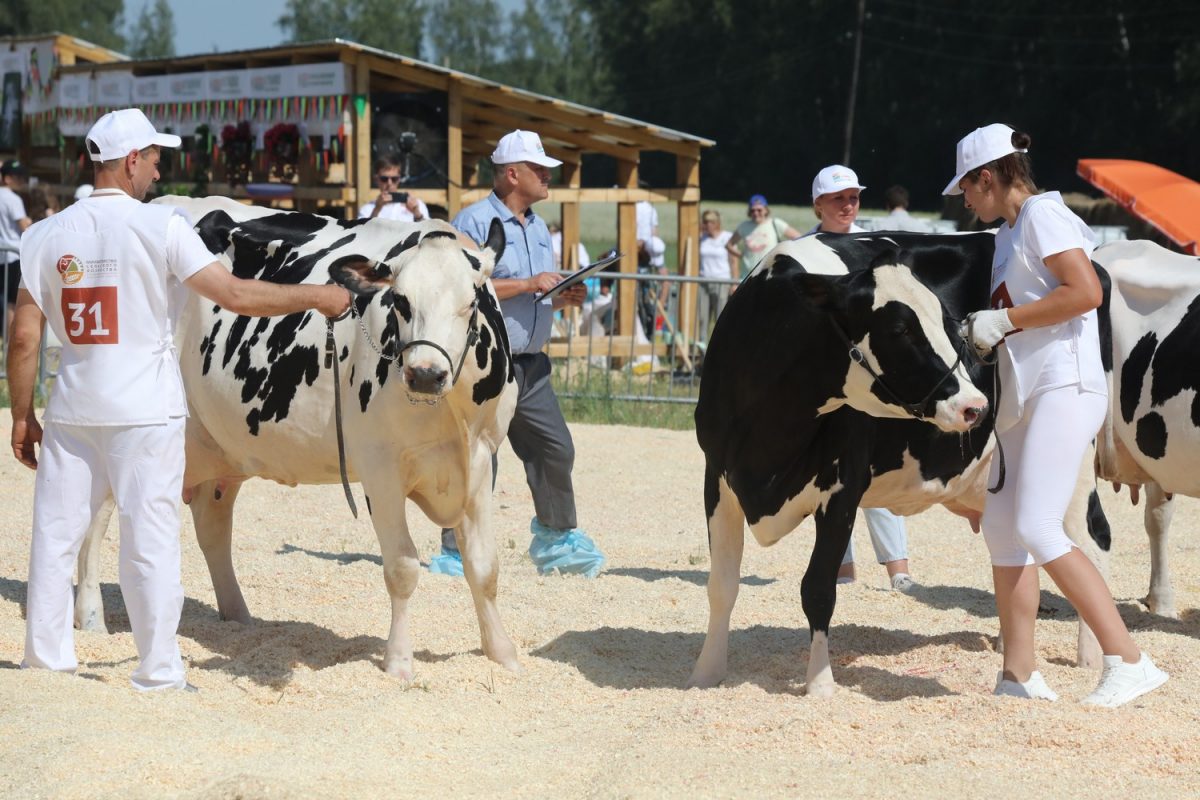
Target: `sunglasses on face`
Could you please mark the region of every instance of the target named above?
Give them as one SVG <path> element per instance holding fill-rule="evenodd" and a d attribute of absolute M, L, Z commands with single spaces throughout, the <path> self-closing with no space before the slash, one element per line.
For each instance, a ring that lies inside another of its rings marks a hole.
<path fill-rule="evenodd" d="M 391 182 L 399 184 L 401 177 L 400 175 L 389 175 L 377 174 L 376 178 L 379 182 L 383 183 L 387 182 Z"/>

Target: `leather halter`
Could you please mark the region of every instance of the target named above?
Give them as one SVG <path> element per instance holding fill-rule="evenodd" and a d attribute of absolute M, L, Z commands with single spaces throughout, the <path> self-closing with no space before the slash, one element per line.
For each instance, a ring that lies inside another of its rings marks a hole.
<path fill-rule="evenodd" d="M 962 362 L 962 356 L 956 347 L 956 360 L 947 371 L 933 386 L 923 399 L 916 403 L 908 403 L 902 400 L 887 384 L 869 363 L 865 355 L 849 338 L 839 325 L 830 317 L 832 326 L 848 349 L 849 357 L 866 370 L 890 398 L 893 403 L 899 406 L 912 416 L 919 419 L 927 419 L 931 416 L 924 413 L 923 408 L 946 381 L 954 372 Z"/>

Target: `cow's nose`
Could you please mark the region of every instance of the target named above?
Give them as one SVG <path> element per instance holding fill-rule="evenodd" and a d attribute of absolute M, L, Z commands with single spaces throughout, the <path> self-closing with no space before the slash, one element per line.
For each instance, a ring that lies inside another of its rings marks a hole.
<path fill-rule="evenodd" d="M 982 420 L 986 409 L 986 404 L 981 405 L 973 405 L 963 408 L 962 413 L 962 420 L 972 429 L 978 426 Z"/>
<path fill-rule="evenodd" d="M 405 381 L 412 391 L 425 394 L 439 394 L 444 388 L 448 371 L 442 368 L 422 367 L 406 367 L 404 371 Z"/>

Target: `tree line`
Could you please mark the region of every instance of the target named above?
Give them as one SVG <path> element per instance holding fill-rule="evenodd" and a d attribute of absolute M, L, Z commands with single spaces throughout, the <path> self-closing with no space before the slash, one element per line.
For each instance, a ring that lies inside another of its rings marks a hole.
<path fill-rule="evenodd" d="M 1200 22 L 1200 5 L 1189 0 L 1082 0 L 981 2 L 977 0 L 715 0 L 522 0 L 288 0 L 278 25 L 290 43 L 340 37 L 716 140 L 701 162 L 702 190 L 708 197 L 741 198 L 760 191 L 776 202 L 807 202 L 812 177 L 819 168 L 845 158 L 876 195 L 893 182 L 909 186 L 915 208 L 941 208 L 940 190 L 953 173 L 955 141 L 974 127 L 999 120 L 1031 133 L 1037 179 L 1048 188 L 1083 190 L 1073 171 L 1078 157 L 1117 157 L 1147 160 L 1200 179 L 1200 149 L 1192 146 L 1200 120 L 1200 41 L 1193 35 Z M 173 26 L 166 0 L 157 0 L 126 28 L 123 0 L 10 0 L 0 8 L 0 34 L 61 30 L 140 57 L 169 56 Z M 672 160 L 649 157 L 642 165 L 643 176 L 656 186 L 674 183 Z"/>

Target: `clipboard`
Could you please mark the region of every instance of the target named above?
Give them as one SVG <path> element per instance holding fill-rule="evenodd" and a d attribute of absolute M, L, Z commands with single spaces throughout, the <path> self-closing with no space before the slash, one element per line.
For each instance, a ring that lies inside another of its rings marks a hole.
<path fill-rule="evenodd" d="M 624 253 L 618 253 L 580 268 L 565 278 L 553 288 L 537 297 L 538 301 L 552 299 L 565 290 L 591 277 L 593 273 L 619 261 Z"/>

